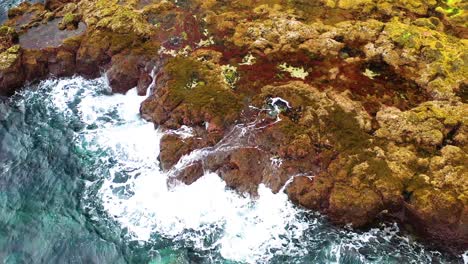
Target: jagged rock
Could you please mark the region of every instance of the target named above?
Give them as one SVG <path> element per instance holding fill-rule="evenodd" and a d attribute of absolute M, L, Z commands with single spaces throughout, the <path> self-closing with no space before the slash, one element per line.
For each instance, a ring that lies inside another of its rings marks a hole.
<path fill-rule="evenodd" d="M 75 70 L 75 52 L 66 50 L 59 49 L 57 53 L 52 56 L 49 57 L 48 62 L 48 69 L 50 74 L 54 76 L 59 77 L 71 76 L 75 73 L 74 68 Z"/>
<path fill-rule="evenodd" d="M 47 63 L 49 54 L 44 51 L 36 50 L 25 50 L 23 53 L 22 59 L 26 80 L 31 81 L 38 79 L 43 78 L 47 75 L 48 71 L 47 70 Z"/>
<path fill-rule="evenodd" d="M 152 84 L 153 80 L 153 79 L 149 73 L 143 72 L 141 72 L 139 78 L 138 77 L 137 87 L 137 91 L 138 95 L 142 96 L 147 95 L 147 91 L 150 85 Z"/>
<path fill-rule="evenodd" d="M 70 30 L 74 30 L 78 28 L 79 23 L 81 19 L 80 16 L 69 12 L 70 13 L 66 13 L 59 24 L 59 29 L 62 30 L 66 30 L 64 29 Z"/>
<path fill-rule="evenodd" d="M 164 136 L 161 140 L 161 147 L 159 159 L 160 159 L 162 169 L 167 170 L 177 163 L 178 160 L 184 155 L 188 154 L 192 151 L 196 149 L 196 146 L 193 146 L 194 144 L 193 140 L 184 140 L 178 136 L 169 134 Z"/>
<path fill-rule="evenodd" d="M 466 84 L 466 78 L 462 78 L 468 74 L 468 67 L 466 67 L 466 52 L 468 45 L 467 39 L 460 39 L 426 27 L 410 25 L 400 22 L 397 18 L 386 24 L 379 38 L 375 43 L 370 43 L 365 46 L 365 51 L 368 57 L 373 57 L 380 54 L 386 62 L 397 69 L 406 77 L 414 80 L 422 86 L 427 88 L 430 93 L 437 99 L 447 99 L 453 96 L 459 90 L 461 85 Z"/>

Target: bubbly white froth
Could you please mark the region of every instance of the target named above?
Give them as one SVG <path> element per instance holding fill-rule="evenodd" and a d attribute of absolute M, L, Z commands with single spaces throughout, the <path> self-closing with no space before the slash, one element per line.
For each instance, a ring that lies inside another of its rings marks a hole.
<path fill-rule="evenodd" d="M 84 144 L 88 150 L 107 154 L 100 158 L 107 167 L 108 173 L 95 182 L 87 182 L 86 186 L 91 190 L 97 185 L 99 189 L 97 196 L 108 216 L 118 222 L 120 226 L 129 230 L 133 240 L 150 241 L 154 235 L 172 239 L 200 250 L 216 250 L 226 259 L 248 263 L 267 263 L 276 255 L 298 256 L 307 254 L 316 237 L 325 237 L 322 232 L 336 232 L 326 235 L 330 242 L 324 245 L 326 253 L 323 257 L 330 263 L 342 263 L 346 252 L 353 251 L 361 263 L 379 263 L 380 260 L 370 261 L 357 250 L 373 243 L 380 239 L 389 244 L 396 239 L 405 250 L 410 250 L 415 243 L 400 235 L 396 225 L 373 229 L 366 232 L 354 232 L 350 230 L 331 231 L 324 228 L 318 218 L 306 220 L 302 219 L 303 211 L 293 206 L 284 193 L 273 194 L 271 190 L 262 185 L 258 189 L 259 197 L 255 199 L 242 196 L 233 191 L 226 189 L 226 184 L 214 173 L 208 173 L 191 185 L 180 184 L 175 186 L 169 185 L 170 174 L 161 171 L 157 158 L 159 153 L 159 145 L 163 132 L 154 128 L 153 124 L 142 120 L 139 115 L 139 105 L 146 98 L 138 96 L 134 88 L 125 95 L 110 95 L 103 92 L 109 89 L 105 78 L 90 81 L 79 78 L 66 79 L 44 81 L 41 86 L 52 87 L 48 99 L 55 108 L 67 115 L 78 115 L 81 121 L 85 123 L 86 128 L 77 133 L 77 144 Z M 178 165 L 181 166 L 206 154 L 206 150 L 198 150 L 184 157 Z M 419 260 L 430 261 L 432 256 L 428 252 L 415 250 Z M 249 125 L 237 127 L 241 136 L 248 131 Z M 188 128 L 175 132 L 188 137 L 192 131 Z M 461 257 L 468 263 L 468 252 Z M 230 148 L 223 141 L 222 148 Z M 107 161 L 109 157 L 113 159 L 113 164 Z"/>
<path fill-rule="evenodd" d="M 272 256 L 267 253 L 273 250 L 280 251 L 284 254 L 293 247 L 292 239 L 300 239 L 303 231 L 309 225 L 296 219 L 298 211 L 288 200 L 284 193 L 274 194 L 264 186 L 259 186 L 259 199 L 253 200 L 226 189 L 226 185 L 215 173 L 208 173 L 191 185 L 180 184 L 172 188 L 168 187 L 169 174 L 161 172 L 157 159 L 159 152 L 159 142 L 163 132 L 154 129 L 154 125 L 141 119 L 138 112 L 140 103 L 146 98 L 137 96 L 136 90 L 131 90 L 125 95 L 114 95 L 110 96 L 96 95 L 92 89 L 85 91 L 79 89 L 88 82 L 80 78 L 58 81 L 54 92 L 56 107 L 66 109 L 68 103 L 80 92 L 81 100 L 77 107 L 81 118 L 86 124 L 97 126 L 82 132 L 82 136 L 92 150 L 105 150 L 117 160 L 117 165 L 110 169 L 110 177 L 105 179 L 99 191 L 99 196 L 103 202 L 104 209 L 124 227 L 128 229 L 136 240 L 148 241 L 154 233 L 173 239 L 187 241 L 198 249 L 211 249 L 218 247 L 223 258 L 250 263 L 267 260 Z M 130 175 L 129 179 L 122 183 L 114 183 L 116 174 L 123 171 Z M 129 188 L 134 195 L 114 191 L 120 187 Z M 101 121 L 111 113 L 115 114 L 112 121 Z M 188 137 L 191 130 L 187 128 L 178 132 Z M 106 85 L 105 80 L 97 80 L 95 85 Z M 215 237 L 214 241 L 206 243 L 206 237 Z M 189 158 L 196 159 L 195 153 Z"/>

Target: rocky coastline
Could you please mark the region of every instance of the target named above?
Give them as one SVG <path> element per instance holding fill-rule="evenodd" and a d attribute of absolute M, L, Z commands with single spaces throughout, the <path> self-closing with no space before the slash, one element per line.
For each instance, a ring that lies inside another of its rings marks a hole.
<path fill-rule="evenodd" d="M 350 224 L 356 228 L 365 227 L 383 219 L 395 219 L 430 243 L 457 252 L 468 250 L 468 54 L 467 3 L 456 0 L 387 0 L 371 1 L 323 0 L 317 1 L 295 0 L 224 1 L 214 0 L 153 1 L 149 0 L 48 0 L 44 3 L 23 3 L 8 11 L 8 18 L 0 28 L 0 96 L 10 96 L 25 84 L 51 77 L 64 77 L 76 74 L 91 78 L 106 74 L 113 92 L 124 93 L 137 86 L 139 95 L 150 94 L 140 108 L 141 116 L 162 129 L 173 131 L 162 138 L 160 160 L 164 170 L 173 172 L 175 181 L 191 184 L 208 171 L 217 172 L 230 187 L 248 195 L 256 195 L 258 184 L 265 184 L 276 192 L 285 191 L 293 202 L 303 207 L 321 212 L 338 225 Z M 200 149 L 207 150 L 202 159 L 180 162 L 183 156 Z"/>

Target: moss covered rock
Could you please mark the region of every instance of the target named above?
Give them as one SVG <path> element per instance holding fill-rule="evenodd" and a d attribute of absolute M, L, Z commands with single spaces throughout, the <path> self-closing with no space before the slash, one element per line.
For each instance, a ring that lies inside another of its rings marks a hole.
<path fill-rule="evenodd" d="M 0 54 L 0 95 L 7 96 L 13 94 L 14 90 L 22 85 L 24 81 L 24 77 L 23 72 L 21 68 L 21 59 L 22 51 L 19 45 L 15 45 L 10 47 L 1 53 Z"/>
<path fill-rule="evenodd" d="M 212 64 L 206 62 L 202 62 L 194 58 L 182 58 L 180 57 L 169 60 L 162 70 L 163 77 L 158 79 L 159 85 L 155 95 L 147 99 L 143 104 L 141 110 L 142 115 L 158 124 L 164 124 L 169 127 L 177 128 L 182 125 L 195 126 L 204 126 L 206 122 L 221 127 L 225 127 L 234 122 L 239 115 L 242 108 L 242 104 L 238 97 L 224 80 L 221 67 L 217 67 Z"/>
<path fill-rule="evenodd" d="M 140 37 L 149 37 L 155 29 L 155 27 L 146 21 L 140 12 L 127 5 L 120 5 L 118 0 L 114 0 L 110 1 L 104 0 L 93 1 L 89 0 L 79 1 L 78 5 L 83 15 L 84 22 L 89 26 L 102 30 L 119 34 L 134 34 Z"/>
<path fill-rule="evenodd" d="M 468 59 L 466 51 L 468 46 L 468 42 L 464 39 L 457 38 L 426 27 L 405 24 L 397 19 L 395 19 L 386 24 L 384 30 L 380 36 L 376 43 L 369 43 L 365 49 L 367 56 L 371 57 L 379 55 L 389 64 L 400 70 L 402 75 L 414 80 L 433 94 L 434 97 L 440 99 L 447 99 L 454 96 L 461 86 L 466 83 L 467 67 Z"/>
<path fill-rule="evenodd" d="M 11 27 L 5 26 L 1 26 L 0 29 L 0 52 L 3 52 L 18 42 L 18 35 L 15 29 Z"/>
<path fill-rule="evenodd" d="M 412 143 L 421 148 L 432 151 L 441 146 L 449 141 L 453 140 L 454 133 L 463 126 L 466 126 L 468 121 L 468 108 L 467 104 L 431 101 L 433 102 L 427 102 L 409 111 L 403 112 L 395 108 L 385 108 L 376 115 L 381 128 L 376 131 L 376 136 L 387 140 L 391 140 L 400 143 Z"/>

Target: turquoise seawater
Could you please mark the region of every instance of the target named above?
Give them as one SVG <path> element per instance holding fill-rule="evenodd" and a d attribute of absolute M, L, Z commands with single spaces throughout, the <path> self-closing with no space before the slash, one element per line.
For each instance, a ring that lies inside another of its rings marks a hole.
<path fill-rule="evenodd" d="M 319 215 L 296 208 L 287 199 L 286 194 L 272 194 L 264 185 L 259 188 L 260 197 L 256 199 L 241 196 L 227 189 L 217 175 L 209 173 L 192 185 L 170 184 L 170 174 L 160 171 L 158 162 L 159 140 L 163 132 L 141 119 L 138 114 L 139 103 L 144 99 L 131 90 L 127 95 L 111 95 L 105 79 L 87 80 L 76 78 L 46 81 L 28 87 L 11 98 L 0 101 L 0 263 L 464 263 L 463 256 L 454 256 L 431 250 L 416 242 L 393 223 L 386 223 L 367 231 L 357 231 L 333 227 Z M 213 151 L 222 151 L 239 143 L 238 139 L 248 133 L 248 126 L 235 130 L 222 147 L 197 151 L 183 160 L 180 166 Z M 190 137 L 190 127 L 175 131 L 163 131 Z"/>

